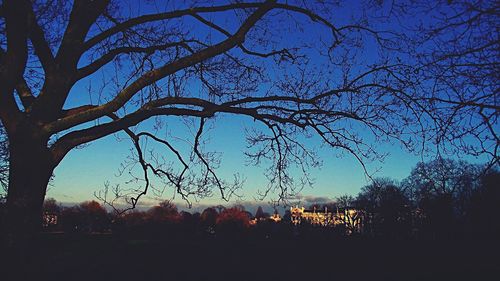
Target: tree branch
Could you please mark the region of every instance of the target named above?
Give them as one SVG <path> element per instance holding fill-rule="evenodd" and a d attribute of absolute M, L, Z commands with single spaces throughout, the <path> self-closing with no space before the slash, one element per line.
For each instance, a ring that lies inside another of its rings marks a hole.
<path fill-rule="evenodd" d="M 39 59 L 46 75 L 51 75 L 55 68 L 56 67 L 54 57 L 50 48 L 46 40 L 44 32 L 37 22 L 36 14 L 35 16 L 33 9 L 30 9 L 29 13 L 31 25 L 30 30 L 30 39 L 34 47 L 35 53 Z"/>
<path fill-rule="evenodd" d="M 244 41 L 245 36 L 256 23 L 261 18 L 273 7 L 274 1 L 266 1 L 265 5 L 261 5 L 253 14 L 249 16 L 234 35 L 227 39 L 215 45 L 206 48 L 196 53 L 179 59 L 173 62 L 156 69 L 150 71 L 140 77 L 123 90 L 113 99 L 107 103 L 79 114 L 60 119 L 45 126 L 46 131 L 53 133 L 70 128 L 75 125 L 87 122 L 106 115 L 106 114 L 114 112 L 124 105 L 127 101 L 139 91 L 150 84 L 187 67 L 197 64 L 207 59 L 223 53 Z"/>
<path fill-rule="evenodd" d="M 85 42 L 84 50 L 88 50 L 103 40 L 112 36 L 120 32 L 122 32 L 132 27 L 149 22 L 158 21 L 169 19 L 177 18 L 196 13 L 219 12 L 238 9 L 243 9 L 258 8 L 265 4 L 263 3 L 236 3 L 236 4 L 208 7 L 197 7 L 183 10 L 179 10 L 163 13 L 146 15 L 131 19 L 124 22 L 116 25 L 109 29 L 97 35 Z"/>
<path fill-rule="evenodd" d="M 22 80 L 16 85 L 16 91 L 18 94 L 25 111 L 29 112 L 31 106 L 35 100 L 35 98 L 31 90 L 24 79 L 20 79 Z"/>
<path fill-rule="evenodd" d="M 163 50 L 174 47 L 182 46 L 182 47 L 187 49 L 190 47 L 186 44 L 190 41 L 186 40 L 188 41 L 177 42 L 160 45 L 151 46 L 147 47 L 119 47 L 111 50 L 90 64 L 78 69 L 76 76 L 76 80 L 79 80 L 90 75 L 98 70 L 103 66 L 110 62 L 120 54 L 135 53 L 141 53 L 150 54 L 156 51 Z"/>

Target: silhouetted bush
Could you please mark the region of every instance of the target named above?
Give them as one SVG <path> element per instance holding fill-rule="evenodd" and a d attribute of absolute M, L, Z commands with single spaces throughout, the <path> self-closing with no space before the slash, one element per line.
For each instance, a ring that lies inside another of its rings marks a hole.
<path fill-rule="evenodd" d="M 70 233 L 81 233 L 104 232 L 109 230 L 110 224 L 110 219 L 105 209 L 96 201 L 89 201 L 80 204 L 80 205 L 68 208 L 64 208 L 61 212 L 61 224 L 64 231 Z"/>
<path fill-rule="evenodd" d="M 216 231 L 217 235 L 226 236 L 241 236 L 249 229 L 250 225 L 249 221 L 250 219 L 247 213 L 243 209 L 236 207 L 223 210 L 218 216 L 216 222 Z"/>

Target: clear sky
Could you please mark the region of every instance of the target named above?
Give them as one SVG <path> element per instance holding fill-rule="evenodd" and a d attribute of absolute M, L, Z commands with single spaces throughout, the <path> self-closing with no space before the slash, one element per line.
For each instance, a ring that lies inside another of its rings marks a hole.
<path fill-rule="evenodd" d="M 103 188 L 105 181 L 123 184 L 130 178 L 125 175 L 118 177 L 120 165 L 130 153 L 131 143 L 124 134 L 117 134 L 123 139 L 119 142 L 115 136 L 111 136 L 98 140 L 83 148 L 71 151 L 57 168 L 55 172 L 55 178 L 47 193 L 49 197 L 53 197 L 62 202 L 77 202 L 95 199 L 93 193 Z M 207 150 L 222 152 L 222 161 L 218 174 L 223 178 L 231 178 L 232 174 L 240 172 L 246 179 L 244 187 L 239 193 L 243 196 L 242 200 L 253 201 L 257 196 L 257 189 L 263 189 L 267 181 L 263 173 L 263 167 L 247 166 L 243 153 L 246 149 L 246 145 L 243 128 L 253 126 L 253 121 L 248 118 L 229 116 L 225 116 L 214 122 L 214 128 L 206 134 L 210 139 Z M 328 197 L 332 198 L 345 194 L 355 195 L 368 181 L 361 166 L 351 155 L 344 153 L 340 150 L 321 146 L 321 142 L 314 138 L 308 141 L 320 149 L 319 154 L 323 161 L 322 168 L 311 171 L 312 175 L 315 180 L 313 187 L 304 189 L 300 194 L 322 197 Z M 375 176 L 386 176 L 399 180 L 409 175 L 410 170 L 421 158 L 405 151 L 397 144 L 381 144 L 379 149 L 390 153 L 383 162 L 376 161 L 368 164 L 368 169 Z M 206 204 L 216 204 L 223 203 L 216 192 L 213 198 L 209 198 L 200 202 Z M 169 190 L 163 194 L 162 199 L 169 199 L 174 194 Z M 174 129 L 182 124 L 168 125 Z M 173 123 L 180 123 L 175 120 L 169 120 Z M 237 202 L 232 200 L 229 204 Z"/>
<path fill-rule="evenodd" d="M 71 151 L 55 170 L 55 178 L 46 195 L 62 202 L 78 202 L 95 199 L 94 192 L 103 188 L 105 182 L 118 183 L 124 185 L 128 179 L 127 175 L 117 177 L 120 165 L 130 153 L 131 142 L 122 132 L 116 135 L 123 140 L 118 141 L 116 136 L 109 136 L 93 142 L 85 147 Z M 264 167 L 258 167 L 247 165 L 243 154 L 247 145 L 245 141 L 244 128 L 251 128 L 257 125 L 249 118 L 221 115 L 215 121 L 211 121 L 212 129 L 204 134 L 204 139 L 209 139 L 206 151 L 217 151 L 222 153 L 222 159 L 221 166 L 217 171 L 221 178 L 231 178 L 234 173 L 241 173 L 246 180 L 243 188 L 239 193 L 244 201 L 253 201 L 257 196 L 257 191 L 266 185 L 266 179 L 263 173 Z M 322 167 L 311 171 L 311 175 L 315 180 L 313 187 L 304 189 L 302 195 L 333 198 L 345 194 L 356 195 L 362 186 L 367 184 L 368 180 L 361 166 L 352 156 L 340 150 L 324 147 L 318 138 L 304 140 L 317 149 L 323 163 Z M 388 177 L 400 180 L 408 176 L 412 168 L 421 158 L 403 150 L 398 143 L 381 143 L 376 145 L 381 153 L 389 153 L 384 162 L 367 162 L 368 171 L 375 177 Z M 99 83 L 99 78 L 95 75 L 89 79 L 77 84 L 73 89 L 65 107 L 71 107 L 94 102 L 85 94 L 87 87 Z M 188 132 L 184 124 L 179 119 L 167 118 L 165 121 L 166 127 L 159 132 L 164 136 L 173 133 L 185 136 Z M 214 196 L 194 203 L 194 206 L 216 204 L 223 203 L 215 191 Z M 325 34 L 328 30 L 316 24 L 314 28 L 304 32 L 313 36 Z M 343 10 L 354 11 L 358 9 L 359 4 L 346 4 Z M 365 52 L 363 55 L 366 62 L 372 60 L 376 52 Z M 173 195 L 173 190 L 166 190 L 160 198 L 171 199 Z M 339 9 L 339 21 L 346 21 L 349 14 L 344 14 Z M 296 43 L 298 39 L 289 36 L 288 43 Z M 147 122 L 141 127 L 146 128 L 151 127 L 151 122 Z M 155 202 L 150 195 L 144 202 Z M 192 85 L 190 90 L 196 91 L 196 85 Z M 176 202 L 182 204 L 177 195 Z M 152 8 L 145 8 L 147 13 Z M 237 203 L 237 201 L 232 201 L 228 204 Z M 128 1 L 133 4 L 138 2 Z"/>

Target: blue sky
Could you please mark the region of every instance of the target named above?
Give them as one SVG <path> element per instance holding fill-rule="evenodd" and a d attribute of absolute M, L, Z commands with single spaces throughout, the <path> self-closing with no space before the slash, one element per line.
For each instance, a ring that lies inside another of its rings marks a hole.
<path fill-rule="evenodd" d="M 69 153 L 55 171 L 55 178 L 46 195 L 62 202 L 77 202 L 95 199 L 93 193 L 103 188 L 105 182 L 118 183 L 122 185 L 130 178 L 126 175 L 118 176 L 120 165 L 125 159 L 132 147 L 130 141 L 122 134 L 117 134 L 122 140 L 118 141 L 116 136 L 109 136 L 93 142 L 84 148 L 74 150 Z M 239 173 L 246 179 L 244 187 L 240 192 L 243 201 L 253 201 L 257 196 L 257 190 L 262 189 L 267 182 L 263 174 L 263 167 L 258 167 L 246 165 L 246 160 L 243 154 L 247 146 L 244 136 L 244 127 L 252 126 L 253 121 L 246 118 L 230 116 L 223 116 L 214 123 L 214 127 L 206 135 L 210 140 L 207 150 L 222 152 L 222 161 L 218 173 L 222 178 L 231 178 L 232 174 Z M 310 171 L 315 181 L 313 188 L 305 188 L 300 194 L 322 197 L 328 197 L 332 198 L 345 194 L 355 195 L 369 180 L 365 175 L 363 169 L 354 157 L 339 150 L 321 146 L 321 142 L 316 137 L 308 140 L 309 144 L 320 149 L 319 154 L 323 162 L 322 168 Z M 413 167 L 421 158 L 405 151 L 397 144 L 380 144 L 381 151 L 390 153 L 383 162 L 375 161 L 368 164 L 368 169 L 375 177 L 380 176 L 389 177 L 400 180 L 407 176 Z M 212 198 L 201 200 L 198 204 L 217 204 L 224 203 L 216 193 Z M 173 194 L 171 190 L 167 190 L 161 198 L 166 199 L 172 198 Z M 238 203 L 233 200 L 226 204 Z"/>
<path fill-rule="evenodd" d="M 93 193 L 103 188 L 105 182 L 124 185 L 129 178 L 127 176 L 117 177 L 120 165 L 130 153 L 131 143 L 123 133 L 118 133 L 119 142 L 115 136 L 109 136 L 93 142 L 86 147 L 71 151 L 55 170 L 55 178 L 46 195 L 62 202 L 78 202 L 95 199 Z M 226 115 L 219 115 L 215 122 L 211 122 L 213 129 L 204 134 L 204 139 L 209 139 L 206 150 L 222 152 L 221 166 L 217 171 L 220 178 L 231 178 L 234 173 L 241 173 L 246 180 L 243 188 L 239 193 L 244 201 L 253 201 L 257 196 L 257 190 L 262 189 L 267 183 L 263 172 L 265 167 L 258 167 L 247 165 L 243 152 L 246 148 L 244 129 L 256 126 L 254 122 L 249 118 Z M 313 188 L 307 188 L 302 191 L 302 195 L 333 198 L 345 194 L 356 195 L 362 186 L 369 182 L 361 166 L 353 156 L 339 150 L 324 147 L 317 136 L 310 139 L 304 139 L 310 146 L 317 149 L 323 163 L 322 168 L 312 170 L 311 174 L 315 181 Z M 408 176 L 412 168 L 422 158 L 406 151 L 397 143 L 377 143 L 378 152 L 389 153 L 384 162 L 367 162 L 368 172 L 375 177 L 388 177 L 400 180 Z M 66 104 L 67 108 L 97 101 L 94 95 L 91 101 L 86 93 L 90 84 L 93 90 L 97 89 L 102 75 L 106 75 L 109 68 L 102 73 L 98 73 L 80 82 L 74 87 Z M 316 24 L 304 27 L 306 31 L 296 36 L 288 36 L 284 44 L 294 44 L 300 41 L 301 36 L 317 36 L 328 38 L 328 29 Z M 166 126 L 159 134 L 173 133 L 185 137 L 187 133 L 186 127 L 179 119 L 167 118 L 165 122 Z M 358 3 L 350 3 L 336 13 L 338 21 L 347 21 L 350 15 L 347 11 L 356 13 L 360 11 Z M 360 61 L 367 63 L 377 58 L 377 52 L 368 45 L 368 49 L 361 53 Z M 213 197 L 194 202 L 194 206 L 224 203 L 215 191 Z M 172 190 L 166 190 L 160 198 L 171 199 L 174 195 Z M 157 202 L 150 196 L 144 200 L 147 204 Z M 143 123 L 142 128 L 151 127 L 152 121 Z M 196 93 L 198 87 L 194 84 L 188 89 Z M 228 29 L 234 28 L 233 23 L 229 20 Z M 146 7 L 144 11 L 149 12 L 155 10 Z M 183 204 L 177 197 L 176 203 Z M 134 5 L 123 5 L 127 7 L 134 7 Z M 232 201 L 228 204 L 237 203 L 237 201 Z M 312 57 L 313 62 L 318 58 Z M 133 4 L 138 2 L 128 1 Z"/>

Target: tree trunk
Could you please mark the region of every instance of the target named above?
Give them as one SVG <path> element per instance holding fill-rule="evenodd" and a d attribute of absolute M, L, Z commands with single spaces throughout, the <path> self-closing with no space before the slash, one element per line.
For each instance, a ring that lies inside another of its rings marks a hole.
<path fill-rule="evenodd" d="M 33 137 L 34 134 L 21 133 L 20 129 L 16 133 L 13 137 L 9 136 L 10 163 L 9 170 L 9 181 L 7 197 L 7 206 L 5 219 L 6 241 L 7 245 L 14 246 L 17 244 L 29 242 L 40 228 L 41 224 L 42 209 L 47 186 L 55 167 L 46 141 L 39 137 Z"/>

